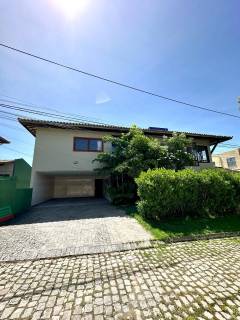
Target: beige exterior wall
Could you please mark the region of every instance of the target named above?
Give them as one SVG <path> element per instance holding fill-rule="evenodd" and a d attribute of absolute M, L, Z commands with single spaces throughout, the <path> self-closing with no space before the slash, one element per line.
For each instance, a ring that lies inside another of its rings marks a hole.
<path fill-rule="evenodd" d="M 217 155 L 212 155 L 212 158 L 214 162 L 216 167 L 223 167 L 222 164 L 221 157 Z"/>
<path fill-rule="evenodd" d="M 221 167 L 229 169 L 236 170 L 240 171 L 240 148 L 225 152 L 224 152 L 220 154 L 213 155 L 213 160 L 215 163 L 216 167 Z M 229 167 L 227 161 L 228 158 L 235 158 L 236 162 L 236 167 Z"/>
<path fill-rule="evenodd" d="M 105 132 L 97 132 L 85 130 L 69 130 L 42 128 L 37 130 L 32 169 L 31 186 L 33 190 L 32 204 L 34 205 L 54 197 L 58 198 L 61 197 L 94 196 L 95 188 L 95 183 L 94 179 L 95 173 L 93 169 L 97 167 L 97 163 L 91 163 L 97 156 L 99 152 L 79 152 L 73 151 L 73 141 L 74 137 L 102 138 L 108 134 Z M 112 146 L 108 143 L 104 143 L 104 151 L 110 151 Z"/>
<path fill-rule="evenodd" d="M 98 152 L 79 152 L 73 151 L 73 141 L 74 137 L 80 137 L 101 138 L 107 134 L 105 133 L 83 130 L 76 130 L 78 131 L 70 130 L 54 129 L 42 128 L 37 131 L 34 154 L 33 165 L 33 171 L 42 172 L 74 172 L 91 173 L 97 165 L 92 163 L 98 154 Z M 104 143 L 104 151 L 108 151 L 110 147 L 108 143 Z"/>
<path fill-rule="evenodd" d="M 79 152 L 73 151 L 73 141 L 74 137 L 98 138 L 102 138 L 108 134 L 107 132 L 102 132 L 86 130 L 74 130 L 47 128 L 37 128 L 32 169 L 31 186 L 33 190 L 32 205 L 36 204 L 47 200 L 54 197 L 58 198 L 63 197 L 94 196 L 95 188 L 95 174 L 94 170 L 98 165 L 92 162 L 97 156 L 99 152 Z M 205 139 L 196 139 L 193 141 L 200 145 L 209 145 L 209 141 Z M 111 151 L 111 145 L 108 143 L 104 143 L 104 151 Z M 211 162 L 210 150 L 209 152 Z"/>
<path fill-rule="evenodd" d="M 73 151 L 73 137 L 80 137 L 101 138 L 107 134 L 106 132 L 98 132 L 83 130 L 67 130 L 47 128 L 42 128 L 37 130 L 32 171 L 43 172 L 72 172 L 93 173 L 93 169 L 97 167 L 97 163 L 91 163 L 97 156 L 99 152 L 79 152 Z M 209 141 L 205 139 L 197 139 L 193 141 L 200 145 L 209 145 Z M 108 143 L 104 143 L 104 151 L 110 151 L 111 147 Z"/>
<path fill-rule="evenodd" d="M 13 174 L 14 166 L 14 162 L 7 162 L 5 163 L 0 165 L 0 175 L 7 175 L 12 176 Z"/>
<path fill-rule="evenodd" d="M 34 205 L 50 199 L 53 198 L 54 192 L 54 178 L 51 176 L 44 175 L 33 171 L 32 176 L 32 185 L 33 189 L 32 198 L 32 205 Z"/>

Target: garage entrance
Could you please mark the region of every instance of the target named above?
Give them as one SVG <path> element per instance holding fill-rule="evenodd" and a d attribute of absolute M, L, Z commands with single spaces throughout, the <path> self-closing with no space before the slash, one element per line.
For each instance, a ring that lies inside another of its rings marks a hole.
<path fill-rule="evenodd" d="M 56 176 L 54 180 L 54 198 L 58 198 L 85 197 L 94 197 L 95 195 L 95 183 L 94 178 L 70 176 Z"/>
<path fill-rule="evenodd" d="M 99 178 L 94 176 L 62 175 L 51 175 L 36 173 L 34 179 L 33 185 L 33 189 L 32 206 L 42 202 L 50 199 L 69 198 L 88 198 L 92 197 L 101 198 L 103 197 L 103 191 L 104 179 Z"/>
<path fill-rule="evenodd" d="M 102 198 L 103 196 L 103 179 L 96 179 L 95 182 L 95 197 L 98 198 Z"/>

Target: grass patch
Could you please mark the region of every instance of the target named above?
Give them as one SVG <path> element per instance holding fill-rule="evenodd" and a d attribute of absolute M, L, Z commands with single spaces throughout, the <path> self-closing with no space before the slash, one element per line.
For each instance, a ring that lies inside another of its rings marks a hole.
<path fill-rule="evenodd" d="M 146 219 L 139 215 L 135 206 L 129 207 L 123 207 L 127 214 L 133 217 L 148 231 L 157 239 L 163 240 L 169 238 L 193 235 L 201 235 L 214 233 L 225 232 L 231 232 L 240 231 L 240 215 L 234 215 L 223 217 L 209 218 L 177 218 L 167 219 L 160 221 L 155 221 Z"/>

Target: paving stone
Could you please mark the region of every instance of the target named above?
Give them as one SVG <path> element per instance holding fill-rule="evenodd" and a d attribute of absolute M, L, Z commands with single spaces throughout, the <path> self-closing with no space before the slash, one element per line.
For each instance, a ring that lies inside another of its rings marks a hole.
<path fill-rule="evenodd" d="M 29 308 L 25 309 L 25 310 L 22 316 L 24 317 L 22 318 L 30 318 L 32 316 L 33 312 L 33 308 Z"/>
<path fill-rule="evenodd" d="M 11 314 L 10 319 L 20 319 L 21 315 L 22 314 L 24 309 L 22 308 L 18 308 Z"/>
<path fill-rule="evenodd" d="M 8 319 L 13 312 L 14 311 L 14 307 L 8 307 L 6 308 L 5 308 L 1 314 L 1 318 L 0 319 Z"/>
<path fill-rule="evenodd" d="M 0 231 L 0 261 L 9 261 L 40 258 L 55 257 L 59 257 L 65 255 L 71 255 L 89 253 L 98 253 L 102 249 L 106 252 L 111 252 L 117 249 L 127 249 L 131 247 L 130 243 L 134 241 L 146 241 L 152 238 L 135 219 L 126 215 L 124 211 L 117 208 L 104 199 L 89 199 L 61 200 L 51 200 L 47 202 L 33 207 L 27 212 L 18 216 L 13 220 L 8 222 L 8 226 L 1 226 Z M 0 296 L 6 294 L 9 289 L 0 287 Z M 44 288 L 47 284 L 44 281 L 38 285 Z M 37 281 L 31 283 L 31 288 L 35 288 Z"/>
<path fill-rule="evenodd" d="M 103 314 L 103 306 L 94 306 L 94 314 L 96 315 Z"/>
<path fill-rule="evenodd" d="M 205 311 L 203 314 L 203 316 L 210 320 L 211 319 L 213 319 L 214 315 L 213 317 L 213 313 L 212 315 L 209 311 Z"/>
<path fill-rule="evenodd" d="M 182 320 L 187 319 L 221 320 L 240 319 L 240 299 L 238 293 L 240 289 L 240 239 L 236 238 L 165 245 L 157 243 L 148 249 L 132 250 L 121 252 L 110 252 L 61 258 L 12 263 L 0 263 L 0 290 L 6 293 L 1 296 L 0 305 L 0 319 L 52 319 L 56 320 L 69 319 L 107 320 L 114 319 L 124 320 L 129 319 L 139 320 L 166 319 Z"/>
<path fill-rule="evenodd" d="M 37 311 L 33 313 L 31 320 L 37 320 L 41 319 L 42 311 Z"/>
<path fill-rule="evenodd" d="M 43 313 L 42 316 L 43 319 L 49 319 L 52 313 L 52 308 L 46 308 Z"/>

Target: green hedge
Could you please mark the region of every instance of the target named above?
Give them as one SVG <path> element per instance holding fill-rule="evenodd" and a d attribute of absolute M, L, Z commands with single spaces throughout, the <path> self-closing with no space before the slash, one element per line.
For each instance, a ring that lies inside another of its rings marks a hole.
<path fill-rule="evenodd" d="M 188 169 L 176 172 L 172 170 L 162 169 L 156 169 L 142 172 L 139 177 L 135 179 L 138 187 L 138 195 L 140 199 L 137 204 L 139 212 L 145 217 L 158 220 L 162 217 L 181 216 L 197 216 L 210 215 L 219 216 L 236 213 L 239 209 L 240 201 L 240 174 L 234 173 L 219 169 L 206 169 L 199 171 Z"/>

